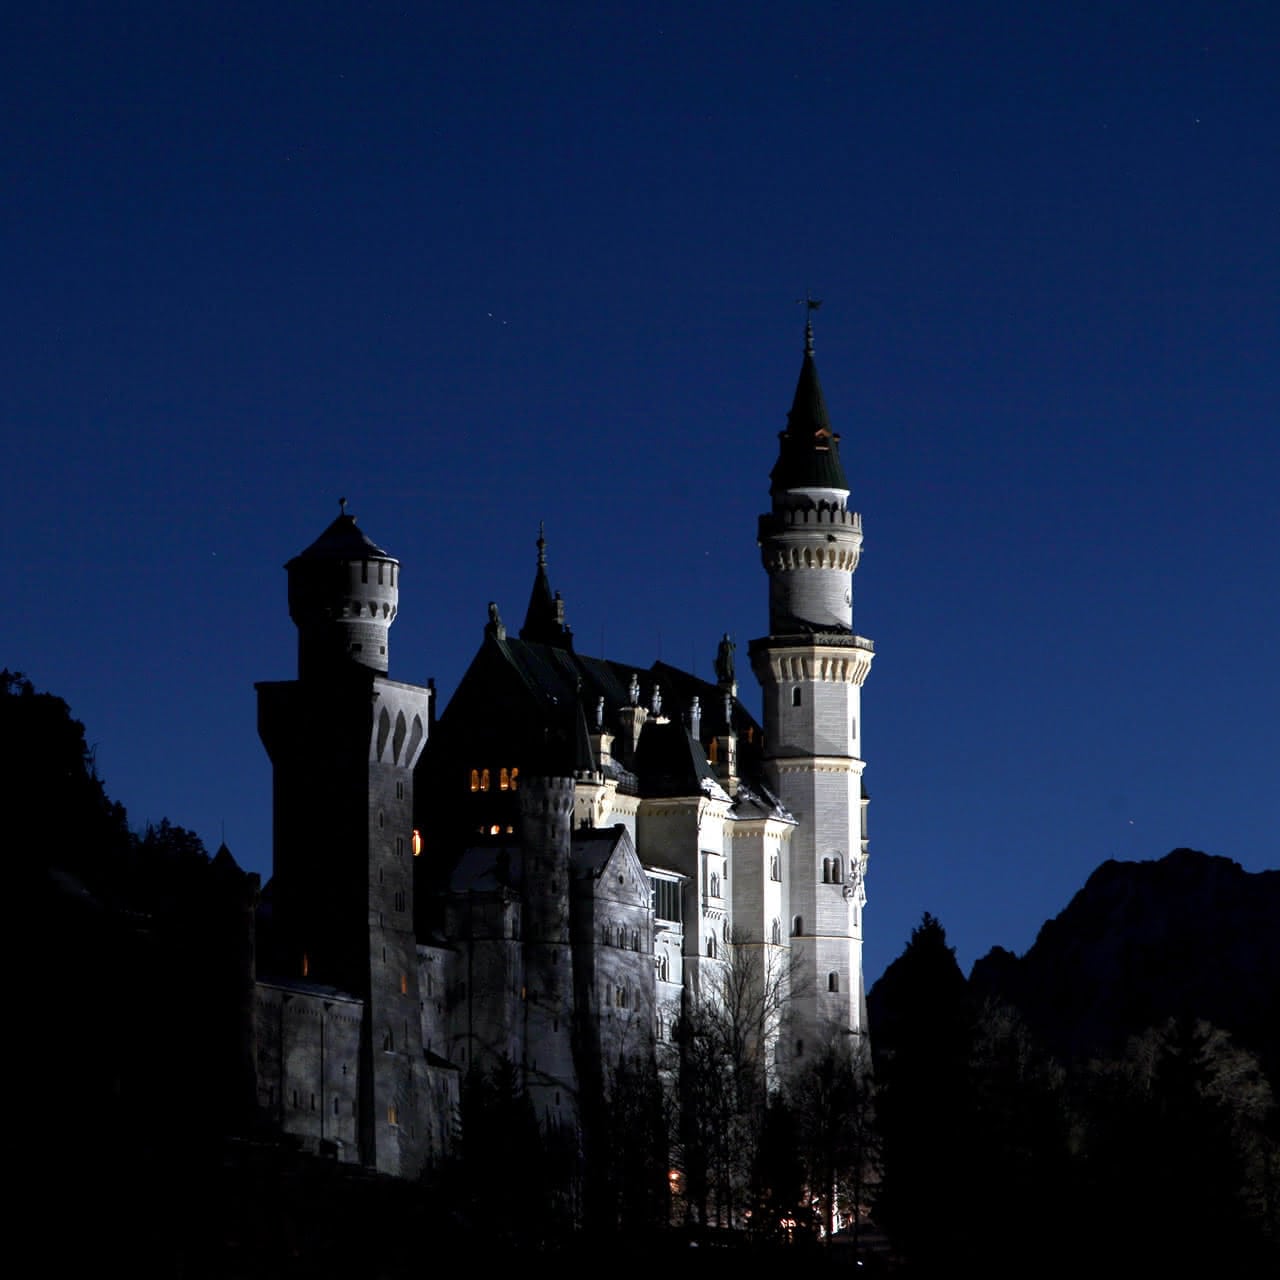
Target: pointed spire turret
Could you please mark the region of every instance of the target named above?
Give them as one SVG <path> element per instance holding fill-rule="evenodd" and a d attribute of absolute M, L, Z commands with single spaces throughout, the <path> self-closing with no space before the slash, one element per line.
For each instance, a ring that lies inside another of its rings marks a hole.
<path fill-rule="evenodd" d="M 814 358 L 812 313 L 817 301 L 808 298 L 803 361 L 786 427 L 780 434 L 779 457 L 771 473 L 771 492 L 775 495 L 790 489 L 819 488 L 849 491 L 839 456 L 839 437 L 832 430 Z"/>
<path fill-rule="evenodd" d="M 546 543 L 544 525 L 540 522 L 537 543 L 537 561 L 535 578 L 524 622 L 519 633 L 521 640 L 543 643 L 572 650 L 572 632 L 564 623 L 564 605 L 560 594 L 552 591 L 546 569 Z"/>

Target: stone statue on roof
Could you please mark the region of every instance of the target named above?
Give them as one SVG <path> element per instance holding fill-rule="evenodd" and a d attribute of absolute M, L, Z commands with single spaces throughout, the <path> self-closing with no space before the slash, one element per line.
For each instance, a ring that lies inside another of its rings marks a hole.
<path fill-rule="evenodd" d="M 715 670 L 718 683 L 722 685 L 732 685 L 735 681 L 735 651 L 736 647 L 729 633 L 725 632 L 719 644 L 715 664 Z"/>

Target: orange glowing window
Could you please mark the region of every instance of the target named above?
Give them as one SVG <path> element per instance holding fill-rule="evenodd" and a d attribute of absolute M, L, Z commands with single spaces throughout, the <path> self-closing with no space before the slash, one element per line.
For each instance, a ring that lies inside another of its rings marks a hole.
<path fill-rule="evenodd" d="M 302 956 L 301 971 L 303 977 L 307 977 L 309 973 L 309 958 L 308 954 L 304 952 Z"/>
<path fill-rule="evenodd" d="M 398 1125 L 398 1115 L 396 1106 L 392 1104 L 387 1107 L 387 1120 L 389 1125 L 394 1126 Z"/>
<path fill-rule="evenodd" d="M 407 974 L 402 973 L 400 977 L 400 989 L 402 994 L 408 994 L 408 983 Z"/>
<path fill-rule="evenodd" d="M 470 789 L 472 792 L 479 790 L 480 782 L 479 772 L 473 768 L 470 772 Z"/>
<path fill-rule="evenodd" d="M 718 762 L 718 740 L 712 739 L 709 745 L 708 758 L 710 763 L 714 764 Z"/>
<path fill-rule="evenodd" d="M 510 784 L 512 791 L 518 788 L 518 776 L 519 772 L 518 768 L 512 768 L 510 772 Z"/>
<path fill-rule="evenodd" d="M 487 769 L 483 769 L 480 775 L 480 784 L 479 789 L 482 791 L 488 791 L 491 785 L 490 776 L 490 771 Z"/>
<path fill-rule="evenodd" d="M 497 824 L 493 824 L 489 829 L 489 835 L 496 835 L 500 833 L 500 826 Z"/>
<path fill-rule="evenodd" d="M 500 771 L 499 786 L 501 790 L 510 790 L 510 777 L 508 768 L 502 768 Z"/>
<path fill-rule="evenodd" d="M 419 829 L 414 829 L 412 833 L 411 843 L 412 851 L 414 857 L 420 856 L 422 849 L 422 839 Z"/>

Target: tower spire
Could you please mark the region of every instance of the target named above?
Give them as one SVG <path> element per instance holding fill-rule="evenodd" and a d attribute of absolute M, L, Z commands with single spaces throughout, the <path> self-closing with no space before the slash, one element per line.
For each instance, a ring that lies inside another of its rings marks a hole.
<path fill-rule="evenodd" d="M 562 648 L 572 648 L 572 633 L 564 622 L 564 603 L 559 594 L 552 591 L 547 572 L 546 545 L 544 526 L 540 521 L 537 543 L 537 557 L 535 577 L 524 622 L 519 633 L 520 639 L 547 644 Z"/>
<path fill-rule="evenodd" d="M 847 494 L 849 488 L 839 456 L 839 434 L 833 433 L 814 357 L 813 312 L 822 305 L 821 300 L 808 295 L 796 302 L 806 306 L 805 342 L 802 365 L 786 427 L 779 435 L 780 446 L 778 459 L 771 473 L 771 491 L 776 500 L 788 490 L 836 490 Z"/>

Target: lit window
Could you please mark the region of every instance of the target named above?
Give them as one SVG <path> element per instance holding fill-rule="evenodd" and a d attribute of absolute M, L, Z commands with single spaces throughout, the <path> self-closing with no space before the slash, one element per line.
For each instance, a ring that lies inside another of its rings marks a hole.
<path fill-rule="evenodd" d="M 512 768 L 510 772 L 510 781 L 511 789 L 514 790 L 518 788 L 518 780 L 519 768 Z"/>
<path fill-rule="evenodd" d="M 303 977 L 307 977 L 309 973 L 309 955 L 304 952 L 302 957 L 301 972 Z"/>
<path fill-rule="evenodd" d="M 422 839 L 419 829 L 414 829 L 412 833 L 411 844 L 412 852 L 414 857 L 420 856 L 422 849 Z"/>
<path fill-rule="evenodd" d="M 474 792 L 478 790 L 480 785 L 479 774 L 478 770 L 472 769 L 470 772 L 470 790 Z"/>
<path fill-rule="evenodd" d="M 479 790 L 487 792 L 490 788 L 491 783 L 490 778 L 490 771 L 487 769 L 483 769 L 480 775 L 480 783 Z"/>
<path fill-rule="evenodd" d="M 510 777 L 508 768 L 503 768 L 500 770 L 499 785 L 500 789 L 505 791 L 510 789 Z"/>
<path fill-rule="evenodd" d="M 398 1126 L 398 1113 L 395 1104 L 390 1104 L 387 1109 L 387 1120 L 389 1125 L 394 1126 Z"/>
<path fill-rule="evenodd" d="M 408 983 L 407 974 L 402 973 L 400 977 L 400 988 L 401 994 L 408 994 Z"/>
<path fill-rule="evenodd" d="M 495 836 L 501 833 L 499 824 L 492 824 L 489 830 L 489 834 Z"/>
<path fill-rule="evenodd" d="M 712 739 L 709 745 L 708 752 L 708 759 L 710 763 L 714 764 L 718 762 L 718 740 Z"/>

